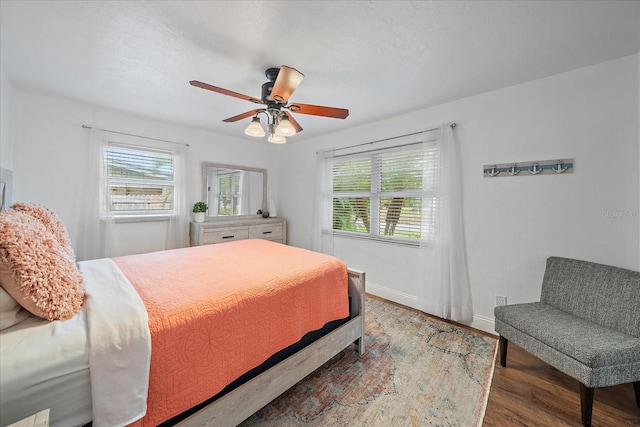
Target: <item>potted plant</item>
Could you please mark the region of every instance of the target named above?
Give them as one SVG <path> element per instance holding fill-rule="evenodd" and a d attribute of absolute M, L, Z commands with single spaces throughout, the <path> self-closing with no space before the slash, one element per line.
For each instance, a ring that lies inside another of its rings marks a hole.
<path fill-rule="evenodd" d="M 193 211 L 195 215 L 195 221 L 198 222 L 202 222 L 204 221 L 205 211 L 206 213 L 208 207 L 206 203 L 201 201 L 195 203 L 193 207 Z"/>

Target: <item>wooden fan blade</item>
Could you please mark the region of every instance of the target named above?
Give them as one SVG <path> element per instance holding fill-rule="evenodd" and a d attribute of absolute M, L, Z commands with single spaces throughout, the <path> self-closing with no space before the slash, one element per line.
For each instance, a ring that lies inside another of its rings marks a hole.
<path fill-rule="evenodd" d="M 288 106 L 287 108 L 292 112 L 296 113 L 320 116 L 335 118 L 344 119 L 349 115 L 349 110 L 347 109 L 313 105 L 309 104 L 300 104 L 296 103 Z"/>
<path fill-rule="evenodd" d="M 195 80 L 188 82 L 193 86 L 200 87 L 200 88 L 216 92 L 221 94 L 230 96 L 260 104 L 265 104 L 262 100 L 239 93 L 205 83 Z"/>
<path fill-rule="evenodd" d="M 297 133 L 301 132 L 303 129 L 299 124 L 294 118 L 293 115 L 285 111 L 284 113 L 288 118 L 293 127 L 295 128 L 296 132 Z"/>
<path fill-rule="evenodd" d="M 304 75 L 295 69 L 284 65 L 280 69 L 270 95 L 271 98 L 280 103 L 286 104 L 291 96 L 303 79 Z"/>
<path fill-rule="evenodd" d="M 253 116 L 259 112 L 266 110 L 264 109 L 257 109 L 249 111 L 229 118 L 223 120 L 223 122 L 235 122 L 242 119 Z"/>

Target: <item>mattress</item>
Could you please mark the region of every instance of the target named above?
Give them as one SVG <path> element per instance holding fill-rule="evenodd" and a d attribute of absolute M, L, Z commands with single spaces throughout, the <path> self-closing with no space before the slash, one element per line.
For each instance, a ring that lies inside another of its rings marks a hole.
<path fill-rule="evenodd" d="M 36 316 L 32 316 L 12 327 L 0 331 L 0 377 L 1 381 L 0 404 L 0 425 L 4 426 L 29 416 L 43 409 L 50 408 L 50 426 L 81 426 L 91 421 L 92 415 L 88 344 L 84 307 L 76 316 L 66 321 L 49 322 Z M 34 343 L 37 343 L 37 351 L 34 351 Z"/>

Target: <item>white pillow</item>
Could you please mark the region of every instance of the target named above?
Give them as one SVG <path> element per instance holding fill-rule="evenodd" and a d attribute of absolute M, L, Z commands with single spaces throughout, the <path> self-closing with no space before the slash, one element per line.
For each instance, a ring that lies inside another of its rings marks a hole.
<path fill-rule="evenodd" d="M 26 319 L 30 314 L 27 310 L 23 309 L 11 295 L 10 295 L 0 286 L 0 330 L 3 330 L 12 326 Z"/>

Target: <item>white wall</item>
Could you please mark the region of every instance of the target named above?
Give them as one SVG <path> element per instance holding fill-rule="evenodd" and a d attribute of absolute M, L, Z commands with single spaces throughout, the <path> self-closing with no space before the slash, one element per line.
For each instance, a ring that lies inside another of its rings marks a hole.
<path fill-rule="evenodd" d="M 264 168 L 268 169 L 269 176 L 268 187 L 269 196 L 277 197 L 276 183 L 275 152 L 267 142 L 232 138 L 197 129 L 155 121 L 69 100 L 16 90 L 14 94 L 13 134 L 15 143 L 14 164 L 14 187 L 13 200 L 43 204 L 54 210 L 66 225 L 73 244 L 77 242 L 82 209 L 80 192 L 82 177 L 76 166 L 87 161 L 86 150 L 88 146 L 90 131 L 82 128 L 82 124 L 116 131 L 180 142 L 189 143 L 189 206 L 202 198 L 201 185 L 201 163 L 205 161 Z M 126 242 L 120 242 L 118 246 L 123 249 L 123 254 L 140 253 L 164 249 L 166 223 L 144 223 L 116 224 L 119 234 Z"/>
<path fill-rule="evenodd" d="M 289 243 L 309 249 L 311 242 L 311 214 L 317 150 L 350 145 L 427 129 L 446 122 L 457 122 L 455 132 L 462 154 L 466 237 L 475 317 L 472 326 L 492 331 L 495 294 L 506 295 L 510 304 L 538 300 L 546 257 L 553 255 L 583 259 L 638 270 L 640 266 L 640 226 L 639 213 L 640 177 L 638 173 L 639 145 L 639 55 L 628 57 L 441 105 L 316 139 L 286 144 L 279 167 L 279 214 L 288 219 Z M 388 244 L 336 239 L 335 254 L 351 266 L 367 272 L 368 291 L 410 306 L 419 307 L 422 262 L 417 250 Z M 575 169 L 573 174 L 484 178 L 482 172 L 483 164 L 530 161 L 575 158 Z"/>
<path fill-rule="evenodd" d="M 0 167 L 13 171 L 13 149 L 14 145 L 13 136 L 13 129 L 12 110 L 14 94 L 15 89 L 5 73 L 4 69 L 0 65 Z"/>

